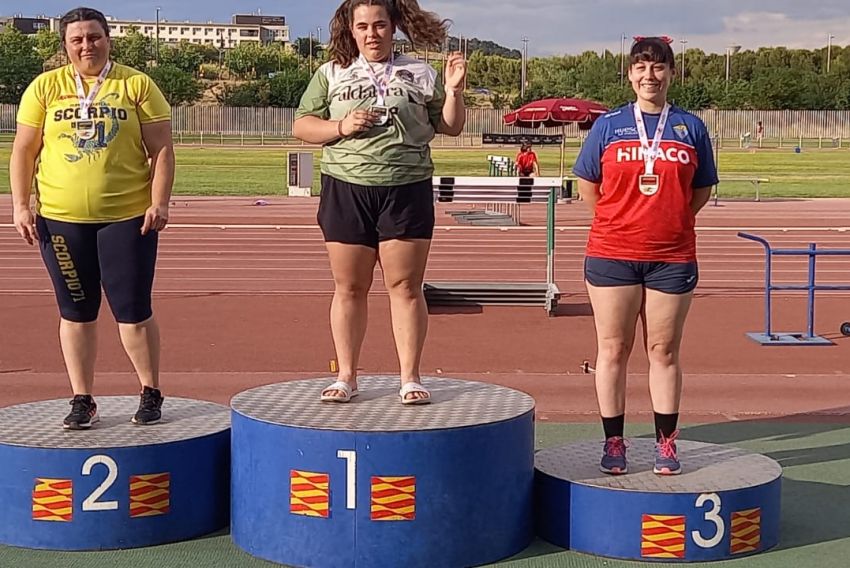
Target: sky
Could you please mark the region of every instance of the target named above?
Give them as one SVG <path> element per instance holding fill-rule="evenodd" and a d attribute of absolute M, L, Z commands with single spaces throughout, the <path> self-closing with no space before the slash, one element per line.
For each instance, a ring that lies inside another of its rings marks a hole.
<path fill-rule="evenodd" d="M 488 39 L 507 47 L 521 49 L 523 36 L 529 38 L 528 49 L 532 57 L 609 50 L 619 54 L 622 34 L 627 36 L 627 48 L 633 36 L 667 35 L 674 38 L 677 53 L 684 46 L 722 54 L 728 45 L 739 45 L 746 49 L 782 45 L 794 48 L 817 48 L 826 46 L 830 34 L 834 45 L 850 45 L 850 0 L 566 0 L 420 0 L 420 6 L 453 21 L 451 35 Z M 233 13 L 258 13 L 285 16 L 293 39 L 321 29 L 321 37 L 326 40 L 328 23 L 340 0 L 255 0 L 246 2 L 241 0 L 129 0 L 106 2 L 87 0 L 90 6 L 120 19 L 153 19 L 158 5 L 161 18 L 176 21 L 229 21 Z M 0 15 L 57 15 L 80 4 L 59 0 L 0 0 Z"/>

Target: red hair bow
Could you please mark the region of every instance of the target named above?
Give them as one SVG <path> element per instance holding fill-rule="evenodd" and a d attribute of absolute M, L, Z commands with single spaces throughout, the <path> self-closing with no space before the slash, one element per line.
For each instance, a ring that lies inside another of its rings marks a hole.
<path fill-rule="evenodd" d="M 655 36 L 654 38 L 650 37 L 642 36 L 634 36 L 633 38 L 635 42 L 639 42 L 648 39 L 658 39 L 668 44 L 673 44 L 673 38 L 666 36 Z"/>

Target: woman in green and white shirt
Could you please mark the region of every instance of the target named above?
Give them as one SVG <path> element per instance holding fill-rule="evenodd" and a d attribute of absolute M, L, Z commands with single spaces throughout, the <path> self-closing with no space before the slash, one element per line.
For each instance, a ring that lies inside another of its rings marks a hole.
<path fill-rule="evenodd" d="M 465 119 L 462 89 L 467 67 L 461 53 L 450 54 L 445 64 L 445 82 L 430 65 L 412 57 L 393 53 L 393 34 L 400 29 L 417 48 L 440 46 L 447 36 L 447 22 L 420 8 L 416 0 L 345 0 L 331 21 L 330 61 L 318 68 L 302 98 L 292 130 L 295 136 L 309 143 L 323 145 L 321 168 L 322 190 L 318 216 L 328 251 L 336 288 L 331 307 L 331 326 L 339 367 L 337 380 L 322 392 L 322 401 L 347 402 L 357 395 L 357 366 L 367 324 L 367 297 L 379 258 L 390 301 L 394 336 L 400 365 L 400 399 L 403 404 L 429 403 L 431 394 L 421 385 L 419 367 L 427 329 L 427 310 L 422 287 L 434 224 L 432 184 L 433 168 L 429 144 L 436 133 L 460 135 Z"/>

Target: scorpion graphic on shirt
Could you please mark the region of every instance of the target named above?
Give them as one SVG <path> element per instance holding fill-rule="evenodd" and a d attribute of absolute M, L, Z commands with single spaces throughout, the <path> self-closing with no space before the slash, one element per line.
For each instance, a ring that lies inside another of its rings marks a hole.
<path fill-rule="evenodd" d="M 99 116 L 106 117 L 111 121 L 111 127 L 107 133 L 106 128 L 106 120 L 97 121 L 95 125 L 95 136 L 90 139 L 83 139 L 77 133 L 60 135 L 58 139 L 69 139 L 72 143 L 76 153 L 65 153 L 66 160 L 73 163 L 85 158 L 93 159 L 117 136 L 119 129 L 119 121 L 108 102 L 119 97 L 119 93 L 110 93 L 105 96 L 97 104 L 99 111 Z"/>

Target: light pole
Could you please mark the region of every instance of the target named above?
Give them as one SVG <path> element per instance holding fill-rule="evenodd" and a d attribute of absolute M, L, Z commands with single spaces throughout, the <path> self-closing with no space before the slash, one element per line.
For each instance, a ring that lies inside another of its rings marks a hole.
<path fill-rule="evenodd" d="M 625 49 L 626 35 L 622 33 L 621 38 L 620 66 L 620 85 L 622 86 L 625 81 Z"/>
<path fill-rule="evenodd" d="M 154 55 L 157 67 L 159 63 L 159 41 L 160 43 L 159 36 L 159 18 L 161 7 L 157 6 L 155 9 L 156 13 L 155 41 L 155 46 Z"/>
<path fill-rule="evenodd" d="M 828 75 L 830 71 L 831 57 L 831 52 L 832 40 L 835 39 L 835 36 L 831 34 L 828 34 L 827 58 L 826 65 L 826 72 Z"/>
<path fill-rule="evenodd" d="M 522 38 L 523 48 L 522 54 L 521 75 L 521 98 L 524 102 L 525 96 L 526 85 L 527 79 L 527 47 L 529 40 L 526 36 Z"/>
<path fill-rule="evenodd" d="M 731 68 L 731 56 L 737 53 L 741 49 L 741 45 L 729 45 L 726 49 L 726 71 L 725 86 L 725 90 L 728 94 Z"/>
<path fill-rule="evenodd" d="M 317 27 L 317 44 L 320 45 L 321 45 L 321 32 L 322 28 L 321 27 Z"/>
<path fill-rule="evenodd" d="M 686 59 L 685 61 L 686 53 L 686 46 L 688 42 L 686 39 L 681 39 L 680 42 L 682 44 L 682 48 L 681 56 L 682 60 L 681 67 L 681 84 L 684 85 L 685 83 L 685 79 Z"/>
<path fill-rule="evenodd" d="M 312 30 L 309 33 L 309 45 L 308 64 L 309 72 L 312 73 L 313 55 L 313 39 Z"/>

